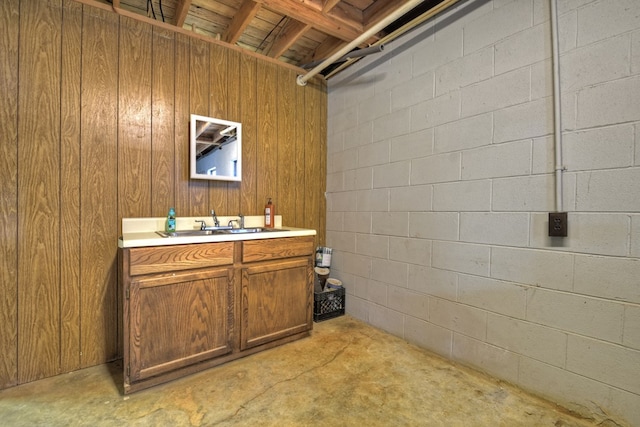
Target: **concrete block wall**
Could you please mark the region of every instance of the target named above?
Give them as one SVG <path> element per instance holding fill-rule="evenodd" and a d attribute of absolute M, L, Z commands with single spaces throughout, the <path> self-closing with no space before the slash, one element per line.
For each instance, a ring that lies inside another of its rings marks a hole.
<path fill-rule="evenodd" d="M 552 59 L 549 0 L 468 0 L 386 46 L 383 53 L 365 58 L 329 81 L 327 211 L 327 245 L 333 247 L 332 274 L 342 280 L 347 289 L 347 313 L 456 361 L 475 367 L 597 419 L 613 418 L 640 426 L 640 0 L 586 0 L 558 1 L 562 106 L 564 210 L 569 212 L 569 237 L 547 237 L 548 212 L 555 210 Z"/>

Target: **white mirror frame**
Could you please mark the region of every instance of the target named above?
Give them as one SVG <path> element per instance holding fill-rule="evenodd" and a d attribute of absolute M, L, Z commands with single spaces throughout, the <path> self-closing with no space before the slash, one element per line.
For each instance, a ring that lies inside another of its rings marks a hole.
<path fill-rule="evenodd" d="M 192 114 L 190 121 L 190 178 L 195 179 L 233 181 L 241 181 L 242 177 L 242 127 L 241 123 L 225 120 Z M 210 152 L 208 156 L 211 160 L 210 169 L 198 172 L 198 159 L 202 160 L 201 154 L 206 151 Z M 216 164 L 215 154 L 222 152 L 227 148 L 227 153 L 231 153 L 226 159 L 222 159 L 220 164 Z M 235 138 L 229 138 L 220 142 L 225 133 L 233 133 L 235 130 Z M 206 133 L 210 138 L 204 142 L 200 137 Z M 217 168 L 221 169 L 223 173 L 218 173 Z"/>

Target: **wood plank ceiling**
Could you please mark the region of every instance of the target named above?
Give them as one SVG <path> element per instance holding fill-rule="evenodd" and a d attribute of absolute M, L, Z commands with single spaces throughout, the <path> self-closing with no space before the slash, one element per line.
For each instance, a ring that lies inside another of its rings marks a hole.
<path fill-rule="evenodd" d="M 409 0 L 98 0 L 119 8 L 189 30 L 300 67 L 318 62 L 330 56 L 363 34 L 374 25 L 405 4 Z M 394 30 L 446 2 L 442 0 L 425 0 L 408 13 L 369 38 L 360 48 L 373 45 Z"/>

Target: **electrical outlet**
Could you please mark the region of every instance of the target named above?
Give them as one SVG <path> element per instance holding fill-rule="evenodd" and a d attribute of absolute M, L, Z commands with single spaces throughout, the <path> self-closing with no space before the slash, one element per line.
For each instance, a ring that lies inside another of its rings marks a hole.
<path fill-rule="evenodd" d="M 568 233 L 568 217 L 567 212 L 553 212 L 549 214 L 548 235 L 554 237 L 567 237 Z"/>

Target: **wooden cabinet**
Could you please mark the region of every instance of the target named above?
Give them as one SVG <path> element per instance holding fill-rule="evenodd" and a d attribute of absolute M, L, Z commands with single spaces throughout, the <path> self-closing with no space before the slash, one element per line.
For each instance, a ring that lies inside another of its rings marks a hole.
<path fill-rule="evenodd" d="M 241 348 L 243 350 L 306 331 L 312 329 L 313 293 L 313 237 L 309 238 L 257 240 L 242 242 L 242 257 Z"/>
<path fill-rule="evenodd" d="M 123 296 L 123 332 L 124 392 L 129 393 L 309 335 L 312 328 L 313 294 L 313 236 L 306 236 L 234 242 L 227 242 L 121 249 Z"/>

